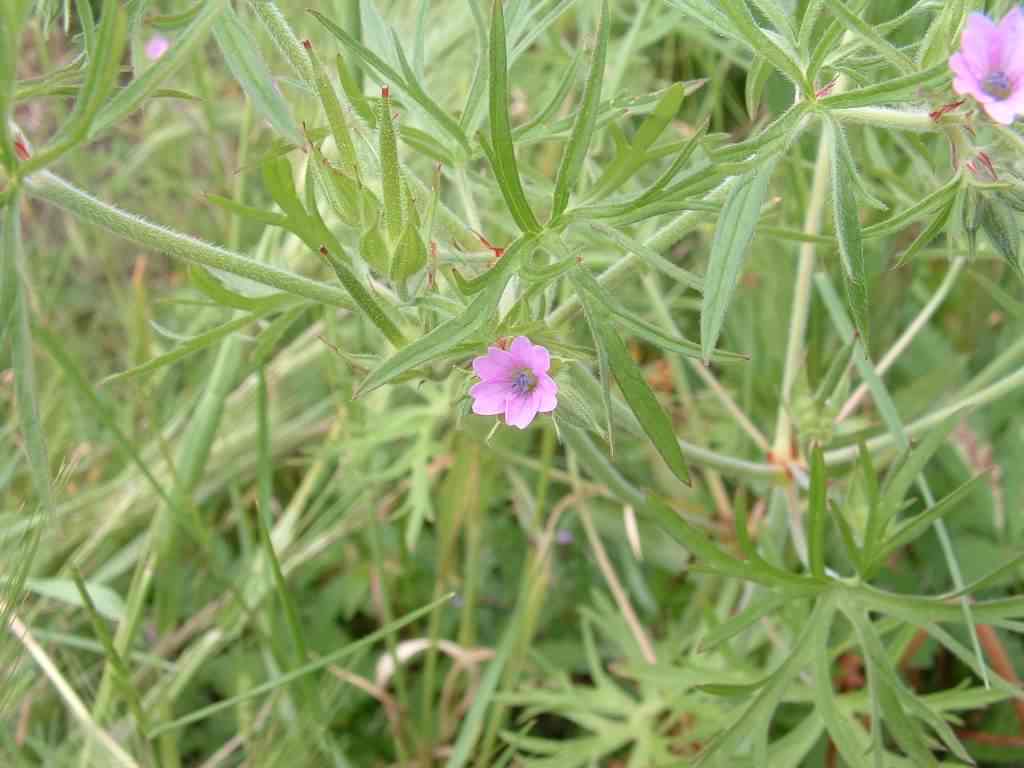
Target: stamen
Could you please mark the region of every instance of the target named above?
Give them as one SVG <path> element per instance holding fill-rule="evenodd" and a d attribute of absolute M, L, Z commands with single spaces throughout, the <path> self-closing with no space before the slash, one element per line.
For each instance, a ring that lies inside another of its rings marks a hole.
<path fill-rule="evenodd" d="M 1000 100 L 1005 100 L 1010 97 L 1012 90 L 1012 85 L 1006 73 L 1002 71 L 996 71 L 987 75 L 982 82 L 982 87 L 985 92 L 994 97 Z"/>
<path fill-rule="evenodd" d="M 519 394 L 525 394 L 531 391 L 535 383 L 535 379 L 529 371 L 523 370 L 518 373 L 513 381 L 513 386 Z"/>

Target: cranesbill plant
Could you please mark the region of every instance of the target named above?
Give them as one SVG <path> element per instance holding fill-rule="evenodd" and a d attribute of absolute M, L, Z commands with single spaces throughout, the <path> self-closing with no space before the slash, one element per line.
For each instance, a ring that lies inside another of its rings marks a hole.
<path fill-rule="evenodd" d="M 1020 464 L 1022 387 L 1020 211 L 1024 210 L 1022 13 L 1016 4 L 918 0 L 643 0 L 634 4 L 533 0 L 444 3 L 319 4 L 307 13 L 269 1 L 179 3 L 162 15 L 148 2 L 5 3 L 0 6 L 0 338 L 8 341 L 18 462 L 3 478 L 25 512 L 4 521 L 0 546 L 18 546 L 18 569 L 0 583 L 0 621 L 69 712 L 3 748 L 23 764 L 32 749 L 68 764 L 214 764 L 244 747 L 257 764 L 587 765 L 935 766 L 1024 759 L 1013 723 L 1024 601 L 1019 592 L 1021 488 L 978 459 L 979 433 Z M 28 200 L 185 266 L 190 307 L 167 315 L 177 327 L 151 357 L 113 362 L 96 385 L 49 326 L 60 311 L 33 300 L 46 234 L 21 225 Z M 149 220 L 70 181 L 70 167 L 148 109 L 198 109 L 219 130 L 215 99 L 170 88 L 192 70 L 205 88 L 210 55 L 243 95 L 234 178 L 208 178 L 203 206 L 231 223 L 223 246 Z M 36 360 L 95 415 L 114 465 L 103 464 L 105 495 L 71 494 L 54 477 L 68 430 L 53 428 Z M 63 620 L 103 653 L 100 668 L 81 666 L 90 706 L 37 642 L 19 599 L 60 601 Z M 19 50 L 60 15 L 80 49 L 67 67 L 19 79 Z M 106 392 L 147 379 L 188 404 L 171 418 L 146 402 L 146 430 Z M 73 101 L 52 135 L 21 124 L 19 106 L 57 95 Z M 978 323 L 972 301 L 999 307 L 989 326 Z"/>

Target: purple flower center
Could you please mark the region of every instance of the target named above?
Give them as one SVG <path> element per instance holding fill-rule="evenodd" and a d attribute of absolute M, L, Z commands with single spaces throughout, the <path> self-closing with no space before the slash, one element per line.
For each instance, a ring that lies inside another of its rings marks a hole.
<path fill-rule="evenodd" d="M 996 71 L 987 75 L 982 82 L 982 88 L 988 94 L 1000 100 L 1005 100 L 1010 97 L 1012 90 L 1012 85 L 1006 73 L 1002 71 Z"/>
<path fill-rule="evenodd" d="M 536 383 L 536 379 L 530 370 L 523 369 L 518 372 L 513 380 L 512 385 L 515 391 L 520 395 L 529 393 L 533 388 Z"/>

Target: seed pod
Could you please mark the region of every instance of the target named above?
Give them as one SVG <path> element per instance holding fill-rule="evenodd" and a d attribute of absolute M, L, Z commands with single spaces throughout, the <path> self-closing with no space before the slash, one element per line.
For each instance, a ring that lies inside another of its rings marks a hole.
<path fill-rule="evenodd" d="M 370 267 L 382 275 L 388 275 L 390 270 L 391 255 L 382 235 L 382 223 L 379 216 L 375 223 L 365 230 L 360 240 L 360 254 Z"/>

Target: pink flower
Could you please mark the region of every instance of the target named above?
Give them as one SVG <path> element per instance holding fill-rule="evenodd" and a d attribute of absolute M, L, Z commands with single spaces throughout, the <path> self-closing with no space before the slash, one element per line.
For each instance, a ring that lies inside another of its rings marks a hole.
<path fill-rule="evenodd" d="M 970 94 L 981 104 L 992 119 L 1007 125 L 1013 122 L 1015 116 L 1024 112 L 1024 14 L 1019 7 L 1015 7 L 996 24 L 982 13 L 971 13 L 963 30 L 961 50 L 950 57 L 949 64 L 955 76 L 953 87 L 958 94 Z"/>
<path fill-rule="evenodd" d="M 155 61 L 165 54 L 170 46 L 169 40 L 161 34 L 155 34 L 147 42 L 144 48 L 145 55 L 151 60 Z"/>
<path fill-rule="evenodd" d="M 556 408 L 558 386 L 548 374 L 550 363 L 549 352 L 544 346 L 532 344 L 527 337 L 516 337 L 507 351 L 497 346 L 490 346 L 487 354 L 474 359 L 472 367 L 481 380 L 468 391 L 474 400 L 472 407 L 473 412 L 480 415 L 504 415 L 506 424 L 523 430 L 532 422 L 538 412 L 550 412 Z"/>

